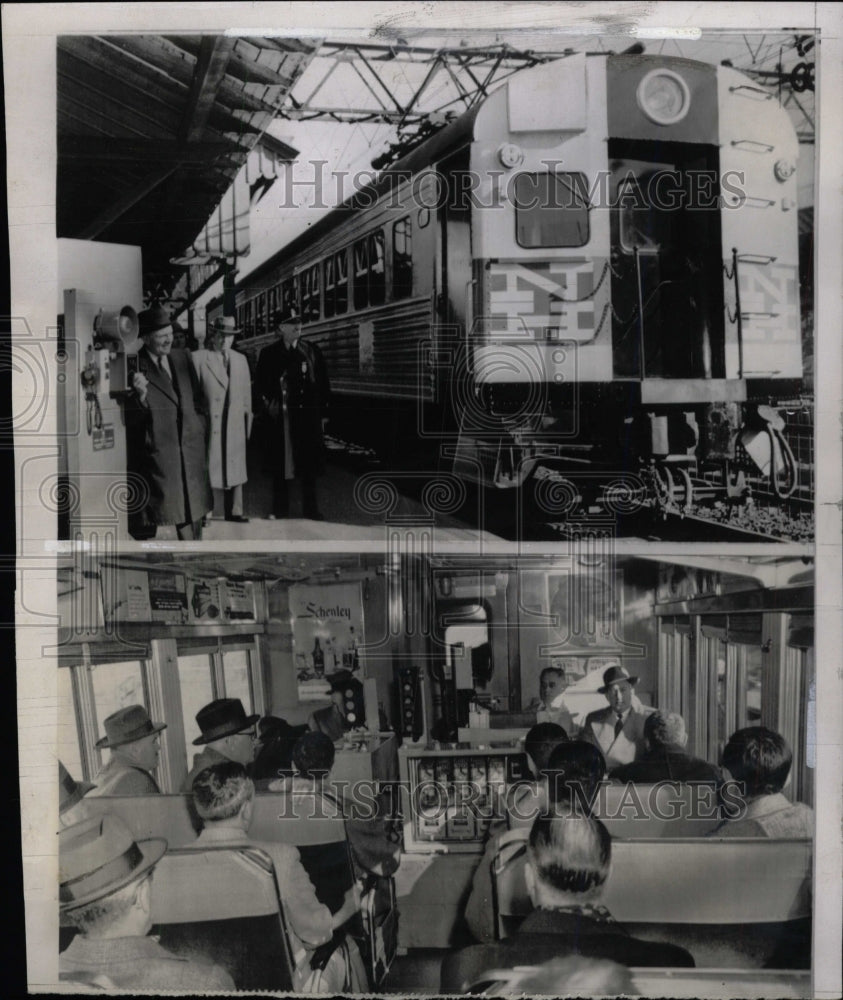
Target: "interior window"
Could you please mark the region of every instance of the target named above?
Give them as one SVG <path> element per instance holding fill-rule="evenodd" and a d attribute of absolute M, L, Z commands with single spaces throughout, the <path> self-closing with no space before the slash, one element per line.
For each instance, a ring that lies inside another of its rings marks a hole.
<path fill-rule="evenodd" d="M 140 661 L 121 662 L 95 665 L 91 667 L 91 673 L 99 735 L 104 735 L 104 720 L 119 709 L 135 704 L 147 706 L 142 673 L 142 665 Z"/>
<path fill-rule="evenodd" d="M 247 713 L 251 713 L 255 710 L 250 678 L 250 655 L 248 650 L 242 649 L 233 650 L 224 650 L 222 654 L 224 681 L 226 697 L 240 699 L 246 709 Z"/>
<path fill-rule="evenodd" d="M 207 652 L 187 655 L 179 655 L 177 660 L 182 707 L 183 721 L 188 757 L 188 766 L 191 762 L 192 741 L 201 734 L 195 718 L 198 710 L 215 699 L 212 658 Z"/>
<path fill-rule="evenodd" d="M 586 178 L 582 173 L 547 173 L 521 173 L 515 177 L 514 194 L 517 243 L 524 248 L 582 246 L 589 241 L 589 208 Z"/>

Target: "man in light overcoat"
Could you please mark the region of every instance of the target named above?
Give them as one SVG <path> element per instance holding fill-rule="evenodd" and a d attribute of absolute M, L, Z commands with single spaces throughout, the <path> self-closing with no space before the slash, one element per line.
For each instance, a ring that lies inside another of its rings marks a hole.
<path fill-rule="evenodd" d="M 247 481 L 247 464 L 246 451 L 252 423 L 251 385 L 248 363 L 244 356 L 231 348 L 236 334 L 240 332 L 232 316 L 223 316 L 214 321 L 208 330 L 206 342 L 209 348 L 193 352 L 192 357 L 210 421 L 210 432 L 208 448 L 208 468 L 212 488 L 223 493 L 224 516 L 227 521 L 246 523 L 243 504 L 243 486 Z"/>

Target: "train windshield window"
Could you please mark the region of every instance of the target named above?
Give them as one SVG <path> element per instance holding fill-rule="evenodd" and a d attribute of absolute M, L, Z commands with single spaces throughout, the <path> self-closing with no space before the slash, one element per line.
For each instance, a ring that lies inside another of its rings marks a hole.
<path fill-rule="evenodd" d="M 516 236 L 519 246 L 526 248 L 543 247 L 572 247 L 587 244 L 589 237 L 589 205 L 586 178 L 582 173 L 548 173 L 522 173 L 516 176 L 514 187 L 514 201 L 516 213 Z"/>
<path fill-rule="evenodd" d="M 412 234 L 410 217 L 407 216 L 396 221 L 393 226 L 393 261 L 392 296 L 395 300 L 410 296 L 412 292 Z"/>

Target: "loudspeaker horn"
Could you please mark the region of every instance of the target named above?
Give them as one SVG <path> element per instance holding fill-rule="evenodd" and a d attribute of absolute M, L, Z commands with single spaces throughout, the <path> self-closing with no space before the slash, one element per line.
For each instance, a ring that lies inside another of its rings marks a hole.
<path fill-rule="evenodd" d="M 121 342 L 128 345 L 137 339 L 139 331 L 139 324 L 137 312 L 130 306 L 125 305 L 121 309 L 108 311 L 101 309 L 94 320 L 94 331 L 97 338 Z"/>

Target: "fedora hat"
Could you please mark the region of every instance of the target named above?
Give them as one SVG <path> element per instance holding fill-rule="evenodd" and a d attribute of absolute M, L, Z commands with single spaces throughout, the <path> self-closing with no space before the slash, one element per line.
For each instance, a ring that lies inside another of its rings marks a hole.
<path fill-rule="evenodd" d="M 238 326 L 235 317 L 231 316 L 222 316 L 214 319 L 211 324 L 211 328 L 212 332 L 220 333 L 227 336 L 241 334 L 242 328 Z"/>
<path fill-rule="evenodd" d="M 106 735 L 98 740 L 95 745 L 98 748 L 115 748 L 138 740 L 167 728 L 167 723 L 153 723 L 144 707 L 140 705 L 132 705 L 120 709 L 105 719 L 104 724 Z"/>
<path fill-rule="evenodd" d="M 89 904 L 127 885 L 149 871 L 160 859 L 167 849 L 167 841 L 161 837 L 136 842 L 130 830 L 119 817 L 111 813 L 106 813 L 101 816 L 88 819 L 62 830 L 59 836 L 59 901 L 61 910 L 65 911 Z"/>
<path fill-rule="evenodd" d="M 239 733 L 255 725 L 260 718 L 259 714 L 247 716 L 242 703 L 239 699 L 230 699 L 226 698 L 216 700 L 203 707 L 196 715 L 196 721 L 203 735 L 193 740 L 193 745 L 207 744 L 231 735 Z"/>
<path fill-rule="evenodd" d="M 166 309 L 161 306 L 156 304 L 138 313 L 139 335 L 142 337 L 153 334 L 159 330 L 172 326 L 172 322 L 170 314 Z"/>
<path fill-rule="evenodd" d="M 614 665 L 605 670 L 603 674 L 603 685 L 597 689 L 601 693 L 606 693 L 608 689 L 612 684 L 623 681 L 627 681 L 630 685 L 634 685 L 637 681 L 638 677 L 630 674 L 622 665 Z"/>
<path fill-rule="evenodd" d="M 91 783 L 82 781 L 76 782 L 60 760 L 58 764 L 59 776 L 59 811 L 60 815 L 77 804 L 87 793 L 97 786 Z"/>

